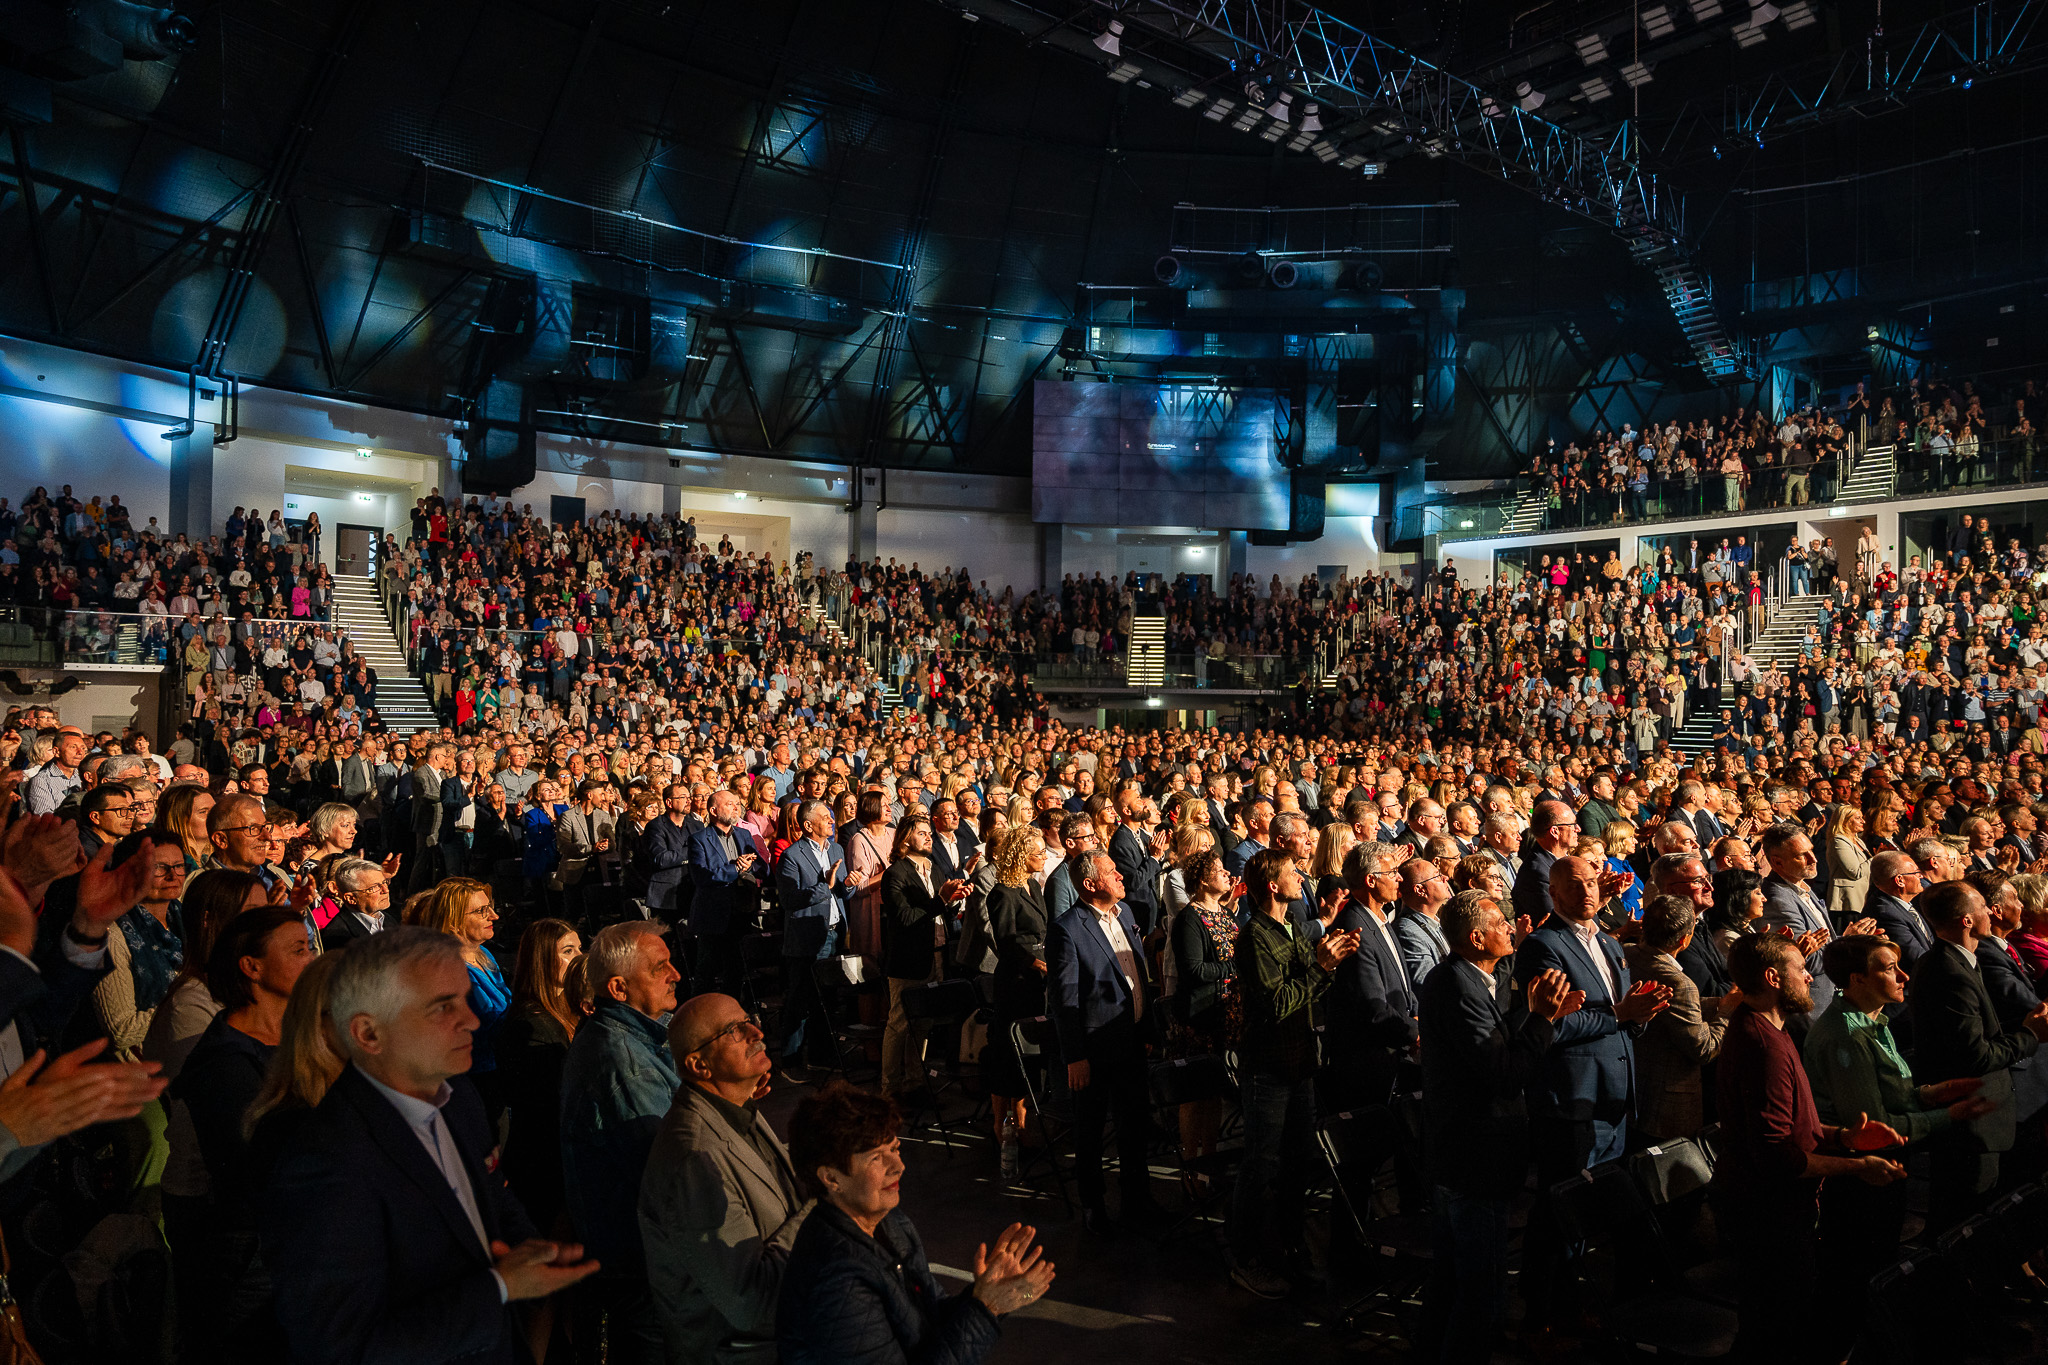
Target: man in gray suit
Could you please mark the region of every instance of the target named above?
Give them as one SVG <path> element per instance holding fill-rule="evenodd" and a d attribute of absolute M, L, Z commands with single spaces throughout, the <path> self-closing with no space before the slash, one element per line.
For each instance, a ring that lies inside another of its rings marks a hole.
<path fill-rule="evenodd" d="M 686 1001 L 671 1018 L 667 1037 L 683 1081 L 655 1139 L 641 1182 L 639 1214 L 649 1281 L 671 1365 L 733 1361 L 772 1362 L 780 1284 L 790 1248 L 812 1204 L 802 1199 L 787 1152 L 755 1105 L 767 1092 L 772 1063 L 761 1028 L 737 1001 L 725 995 L 703 994 Z"/>
<path fill-rule="evenodd" d="M 1817 873 L 1817 860 L 1811 839 L 1799 825 L 1787 823 L 1774 826 L 1761 835 L 1760 849 L 1771 870 L 1762 885 L 1766 900 L 1763 919 L 1768 928 L 1789 930 L 1808 959 L 1808 970 L 1813 974 L 1811 1018 L 1823 1013 L 1833 998 L 1835 987 L 1819 969 L 1822 949 L 1832 935 L 1825 905 L 1807 883 Z M 1876 920 L 1863 917 L 1846 926 L 1845 935 L 1875 933 Z M 1787 1025 L 1802 1042 L 1811 1017 L 1787 1015 Z"/>
<path fill-rule="evenodd" d="M 416 892 L 435 885 L 437 854 L 442 819 L 441 790 L 442 774 L 452 769 L 452 752 L 446 745 L 436 744 L 430 747 L 425 760 L 414 769 L 412 775 L 413 796 L 411 818 L 415 842 L 409 891 Z"/>

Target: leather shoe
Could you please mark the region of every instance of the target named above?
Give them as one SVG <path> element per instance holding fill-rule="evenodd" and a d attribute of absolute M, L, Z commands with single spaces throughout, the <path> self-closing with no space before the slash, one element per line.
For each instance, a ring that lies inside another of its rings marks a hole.
<path fill-rule="evenodd" d="M 1103 1239 L 1114 1239 L 1120 1231 L 1118 1223 L 1111 1215 L 1106 1207 L 1101 1205 L 1095 1205 L 1084 1209 L 1083 1220 L 1084 1229 L 1091 1235 Z"/>

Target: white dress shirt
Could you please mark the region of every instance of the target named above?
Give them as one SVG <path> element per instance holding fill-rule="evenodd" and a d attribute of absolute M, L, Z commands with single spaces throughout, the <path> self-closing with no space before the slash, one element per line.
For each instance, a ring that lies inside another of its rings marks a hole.
<path fill-rule="evenodd" d="M 1570 926 L 1590 956 L 1607 990 L 1610 1002 L 1619 1002 L 1619 990 L 1615 977 L 1600 941 L 1603 934 L 1596 919 L 1580 922 L 1572 922 Z"/>

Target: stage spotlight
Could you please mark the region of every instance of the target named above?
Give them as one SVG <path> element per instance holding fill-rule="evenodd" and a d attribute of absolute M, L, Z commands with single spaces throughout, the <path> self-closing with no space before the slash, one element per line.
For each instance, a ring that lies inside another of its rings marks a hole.
<path fill-rule="evenodd" d="M 1519 81 L 1516 87 L 1517 102 L 1522 111 L 1535 112 L 1545 103 L 1546 97 L 1544 93 L 1534 89 L 1528 80 Z"/>
<path fill-rule="evenodd" d="M 1093 44 L 1107 55 L 1120 58 L 1120 37 L 1124 30 L 1124 25 L 1120 20 L 1112 19 L 1108 23 L 1106 30 L 1093 39 Z"/>
<path fill-rule="evenodd" d="M 1268 116 L 1281 124 L 1290 122 L 1290 111 L 1292 92 L 1283 90 L 1265 111 Z"/>
<path fill-rule="evenodd" d="M 1621 68 L 1621 74 L 1630 88 L 1636 88 L 1650 83 L 1653 78 L 1649 67 L 1640 62 L 1633 62 Z"/>
<path fill-rule="evenodd" d="M 1323 126 L 1319 116 L 1319 105 L 1313 101 L 1305 103 L 1300 129 L 1304 133 L 1313 133 L 1321 131 Z"/>

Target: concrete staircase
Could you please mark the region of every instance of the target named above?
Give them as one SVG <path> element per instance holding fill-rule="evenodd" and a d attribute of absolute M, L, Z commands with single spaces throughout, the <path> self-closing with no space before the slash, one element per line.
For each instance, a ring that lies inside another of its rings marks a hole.
<path fill-rule="evenodd" d="M 1548 497 L 1530 490 L 1520 494 L 1509 511 L 1499 534 L 1504 535 L 1516 535 L 1533 533 L 1542 530 L 1548 506 Z"/>
<path fill-rule="evenodd" d="M 373 580 L 358 576 L 336 576 L 332 613 L 337 623 L 345 627 L 356 652 L 377 672 L 375 708 L 390 732 L 401 736 L 440 727 L 423 682 L 411 673 L 394 628 L 388 620 Z"/>
<path fill-rule="evenodd" d="M 902 698 L 886 665 L 888 661 L 884 659 L 879 665 L 873 659 L 868 662 L 879 680 L 883 702 L 884 719 L 892 717 L 903 705 Z M 811 616 L 826 640 L 843 649 L 851 649 L 851 643 L 837 621 L 827 613 L 821 604 L 809 604 L 804 608 Z"/>
<path fill-rule="evenodd" d="M 1895 446 L 1881 446 L 1867 449 L 1852 469 L 1849 477 L 1838 491 L 1834 500 L 1838 504 L 1891 498 L 1896 490 L 1896 462 L 1897 450 Z"/>
<path fill-rule="evenodd" d="M 1808 595 L 1784 598 L 1768 627 L 1743 651 L 1760 670 L 1775 663 L 1788 672 L 1796 668 L 1807 632 L 1817 619 L 1824 599 Z M 1732 706 L 1737 695 L 1734 685 L 1724 674 L 1720 705 L 1688 716 L 1686 725 L 1672 737 L 1672 750 L 1689 755 L 1710 752 L 1719 709 Z"/>

